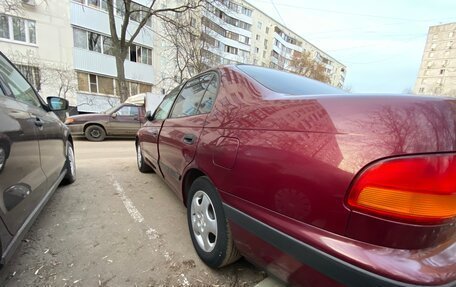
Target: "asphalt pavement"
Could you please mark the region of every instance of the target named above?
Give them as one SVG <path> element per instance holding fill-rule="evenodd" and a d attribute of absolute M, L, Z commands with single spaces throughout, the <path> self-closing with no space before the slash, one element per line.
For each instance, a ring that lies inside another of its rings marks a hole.
<path fill-rule="evenodd" d="M 265 273 L 244 260 L 219 270 L 210 269 L 199 259 L 192 246 L 187 225 L 185 207 L 174 193 L 154 174 L 142 174 L 136 168 L 134 140 L 110 140 L 102 142 L 90 142 L 78 139 L 75 143 L 77 171 L 77 180 L 74 184 L 60 187 L 44 209 L 16 252 L 14 257 L 0 272 L 0 286 L 253 286 L 265 278 Z"/>

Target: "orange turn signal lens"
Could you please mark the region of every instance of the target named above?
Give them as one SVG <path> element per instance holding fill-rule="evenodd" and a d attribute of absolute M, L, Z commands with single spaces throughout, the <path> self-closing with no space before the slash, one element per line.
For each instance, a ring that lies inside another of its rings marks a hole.
<path fill-rule="evenodd" d="M 419 218 L 429 218 L 444 219 L 456 216 L 456 194 L 448 195 L 421 193 L 374 187 L 365 187 L 359 194 L 357 200 L 357 204 L 367 209 L 375 210 L 379 212 L 384 212 L 405 216 Z"/>

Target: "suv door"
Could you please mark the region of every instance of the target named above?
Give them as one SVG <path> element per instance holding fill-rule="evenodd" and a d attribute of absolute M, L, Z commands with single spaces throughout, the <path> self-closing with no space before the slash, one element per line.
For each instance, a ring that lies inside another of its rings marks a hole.
<path fill-rule="evenodd" d="M 37 126 L 41 123 L 32 115 L 42 104 L 35 94 L 33 89 L 21 75 L 1 53 L 0 56 L 0 147 L 3 151 L 0 173 L 0 216 L 13 236 L 18 231 L 44 195 L 48 188 L 46 177 L 40 163 L 40 155 Z"/>
<path fill-rule="evenodd" d="M 109 119 L 108 130 L 108 134 L 113 135 L 126 136 L 135 135 L 139 128 L 140 128 L 139 107 L 134 105 L 122 105 L 118 110 L 111 114 L 111 118 Z"/>
<path fill-rule="evenodd" d="M 159 137 L 159 166 L 163 173 L 165 180 L 174 188 L 177 193 L 180 189 L 180 182 L 183 172 L 186 167 L 194 158 L 199 137 L 204 126 L 207 115 L 207 106 L 214 101 L 217 92 L 218 84 L 218 75 L 213 72 L 209 72 L 188 81 L 181 90 L 175 102 L 169 117 L 163 124 Z M 201 103 L 206 103 L 204 108 Z"/>

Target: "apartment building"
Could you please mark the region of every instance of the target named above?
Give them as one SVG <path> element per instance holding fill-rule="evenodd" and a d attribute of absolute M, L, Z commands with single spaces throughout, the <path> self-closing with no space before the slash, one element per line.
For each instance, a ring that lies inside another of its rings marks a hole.
<path fill-rule="evenodd" d="M 0 13 L 0 50 L 6 54 L 19 68 L 40 93 L 42 97 L 57 95 L 67 98 L 73 108 L 73 112 L 101 112 L 119 103 L 119 93 L 116 88 L 116 71 L 115 58 L 112 54 L 108 14 L 106 1 L 100 0 L 50 0 L 46 1 L 34 0 L 23 1 L 23 7 L 20 13 Z M 130 49 L 125 65 L 125 70 L 130 96 L 140 93 L 151 92 L 156 81 L 155 72 L 158 68 L 154 64 L 154 36 L 152 30 L 152 21 L 149 21 L 136 38 L 134 44 Z M 129 33 L 136 29 L 143 14 L 136 14 L 129 24 Z M 119 19 L 123 12 L 122 1 L 114 1 L 116 18 Z M 151 5 L 149 0 L 138 0 L 132 5 L 141 6 Z M 120 30 L 119 20 L 116 27 Z"/>
<path fill-rule="evenodd" d="M 0 50 L 13 61 L 34 87 L 44 96 L 58 95 L 70 99 L 72 106 L 76 104 L 74 100 L 74 90 L 66 89 L 68 81 L 71 77 L 73 69 L 73 60 L 72 51 L 73 43 L 69 12 L 69 0 L 61 0 L 46 4 L 33 0 L 25 1 L 21 11 L 0 11 Z"/>
<path fill-rule="evenodd" d="M 13 60 L 43 97 L 54 95 L 61 96 L 69 100 L 74 112 L 101 112 L 119 103 L 119 92 L 116 87 L 117 70 L 112 50 L 106 0 L 23 0 L 23 11 L 18 15 L 0 10 L 0 50 Z M 324 64 L 334 86 L 343 87 L 345 73 L 345 66 L 295 33 L 244 0 L 221 0 L 208 2 L 205 7 L 195 12 L 191 25 L 206 35 L 209 45 L 201 47 L 206 56 L 216 60 L 209 65 L 247 63 L 282 69 L 290 70 L 289 63 L 293 55 L 309 51 L 313 58 Z M 130 95 L 147 92 L 162 93 L 174 87 L 176 82 L 166 83 L 165 79 L 175 78 L 176 63 L 170 59 L 166 37 L 160 29 L 160 21 L 156 16 L 142 28 L 128 54 L 125 64 L 125 71 Z M 129 35 L 137 28 L 144 14 L 134 14 L 129 23 Z M 154 7 L 162 8 L 181 4 L 183 0 L 158 0 Z M 115 18 L 120 20 L 124 12 L 123 0 L 114 0 Z M 147 8 L 150 4 L 151 0 L 134 0 L 133 8 Z M 116 27 L 120 30 L 120 21 L 116 21 Z"/>
<path fill-rule="evenodd" d="M 285 70 L 292 71 L 290 63 L 294 55 L 299 55 L 305 52 L 309 52 L 312 58 L 324 66 L 333 86 L 343 87 L 346 73 L 346 67 L 335 59 L 260 10 L 246 1 L 222 0 L 207 4 L 202 14 L 202 31 L 208 33 L 209 38 L 213 38 L 214 45 L 208 50 L 217 56 L 222 64 L 239 63 L 248 63 Z"/>
<path fill-rule="evenodd" d="M 420 68 L 414 90 L 415 94 L 439 95 L 443 95 L 456 97 L 456 23 L 449 23 L 430 27 L 429 30 Z"/>
<path fill-rule="evenodd" d="M 97 112 L 106 110 L 119 102 L 119 92 L 116 87 L 116 80 L 117 72 L 115 58 L 112 53 L 110 32 L 106 1 L 98 0 L 73 0 L 70 4 L 70 20 L 73 38 L 73 46 L 72 51 L 77 80 L 76 103 L 79 112 Z M 157 68 L 154 64 L 154 34 L 152 30 L 152 21 L 149 21 L 136 38 L 132 47 L 131 45 L 125 64 L 125 72 L 128 83 L 129 94 L 134 95 L 140 93 L 151 92 L 155 82 L 155 72 Z M 128 30 L 130 35 L 138 26 L 138 22 L 142 20 L 143 16 L 141 12 L 130 19 Z M 117 20 L 124 15 L 123 1 L 114 1 L 114 10 Z M 135 0 L 133 9 L 149 6 L 149 0 Z M 115 21 L 119 32 L 121 21 Z"/>

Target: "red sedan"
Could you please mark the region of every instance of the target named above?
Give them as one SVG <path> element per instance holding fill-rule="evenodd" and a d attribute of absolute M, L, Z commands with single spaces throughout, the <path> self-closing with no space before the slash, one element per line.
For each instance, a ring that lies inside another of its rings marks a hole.
<path fill-rule="evenodd" d="M 456 285 L 456 100 L 447 98 L 397 95 L 353 95 L 312 80 L 284 72 L 248 65 L 221 67 L 196 76 L 167 95 L 154 114 L 149 114 L 147 123 L 138 132 L 136 142 L 138 166 L 141 172 L 153 170 L 162 178 L 187 206 L 188 223 L 193 244 L 199 256 L 208 265 L 216 268 L 235 262 L 241 255 L 292 285 L 309 286 L 452 286 Z"/>

